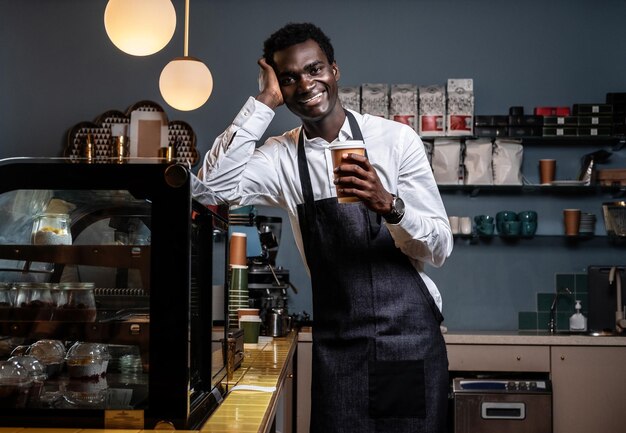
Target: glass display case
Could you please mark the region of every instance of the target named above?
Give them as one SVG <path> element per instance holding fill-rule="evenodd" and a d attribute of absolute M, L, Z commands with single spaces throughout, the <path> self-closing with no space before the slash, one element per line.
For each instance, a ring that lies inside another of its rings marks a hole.
<path fill-rule="evenodd" d="M 0 426 L 46 426 L 100 428 L 197 428 L 217 406 L 225 391 L 222 386 L 226 372 L 223 344 L 227 337 L 223 324 L 214 317 L 212 301 L 215 289 L 222 292 L 216 296 L 222 299 L 227 288 L 226 268 L 228 221 L 227 206 L 203 206 L 191 197 L 191 172 L 184 166 L 136 159 L 123 164 L 90 164 L 62 159 L 9 159 L 0 161 L 0 372 Z"/>

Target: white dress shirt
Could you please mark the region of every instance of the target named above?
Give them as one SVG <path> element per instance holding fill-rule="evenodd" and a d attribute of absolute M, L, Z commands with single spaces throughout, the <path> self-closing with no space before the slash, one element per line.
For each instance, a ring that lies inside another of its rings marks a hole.
<path fill-rule="evenodd" d="M 260 148 L 256 146 L 274 117 L 274 111 L 262 103 L 250 97 L 231 125 L 217 138 L 205 157 L 198 178 L 192 178 L 193 194 L 205 203 L 216 204 L 226 200 L 229 204 L 278 206 L 285 209 L 288 214 L 298 249 L 306 263 L 297 213 L 297 205 L 304 202 L 298 171 L 297 144 L 301 127 L 285 132 L 282 136 L 270 137 Z M 439 267 L 451 253 L 453 240 L 446 213 L 421 140 L 412 128 L 401 123 L 352 111 L 361 129 L 370 162 L 376 170 L 384 188 L 402 198 L 406 208 L 404 218 L 397 224 L 386 224 L 397 246 L 408 257 L 423 279 L 440 310 L 442 306 L 441 296 L 435 284 L 423 271 L 423 262 Z M 304 142 L 315 201 L 336 196 L 332 160 L 328 142 L 320 137 L 309 139 L 304 135 Z M 347 117 L 337 139 L 332 143 L 353 139 Z"/>

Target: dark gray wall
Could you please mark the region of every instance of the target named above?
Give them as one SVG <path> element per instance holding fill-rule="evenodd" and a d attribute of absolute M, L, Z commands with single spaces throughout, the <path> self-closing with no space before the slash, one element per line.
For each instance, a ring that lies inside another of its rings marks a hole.
<path fill-rule="evenodd" d="M 174 0 L 179 20 L 174 38 L 163 51 L 143 59 L 126 55 L 110 44 L 103 27 L 104 0 L 0 0 L 0 157 L 25 156 L 57 156 L 62 153 L 68 128 L 81 121 L 90 120 L 110 109 L 124 110 L 139 100 L 150 99 L 162 105 L 171 120 L 185 120 L 197 133 L 199 151 L 205 153 L 213 139 L 231 120 L 247 96 L 256 94 L 257 66 L 264 37 L 288 21 L 313 21 L 333 38 L 343 85 L 358 85 L 365 82 L 443 84 L 447 78 L 474 78 L 477 114 L 506 113 L 510 105 L 522 105 L 530 112 L 535 105 L 571 105 L 578 102 L 602 102 L 608 91 L 626 91 L 626 40 L 622 32 L 626 3 L 621 0 L 586 1 L 582 0 L 535 1 L 457 0 L 318 1 L 192 0 L 189 54 L 202 59 L 212 71 L 215 87 L 209 102 L 194 112 L 179 112 L 167 106 L 158 92 L 158 77 L 165 63 L 183 52 L 183 0 Z M 552 290 L 553 273 L 579 271 L 591 259 L 547 252 L 536 269 L 532 266 L 539 244 L 474 246 L 458 245 L 446 268 L 431 271 L 444 293 L 446 321 L 452 329 L 514 329 L 517 325 L 517 311 L 534 309 L 534 293 Z M 487 203 L 469 200 L 475 208 L 467 208 L 467 196 L 445 195 L 449 214 L 477 214 L 512 206 L 513 210 L 549 205 L 530 197 L 491 198 Z M 310 285 L 294 247 L 289 227 L 285 227 L 279 262 L 291 270 L 293 280 L 302 293 L 292 298 L 292 311 L 310 310 Z M 573 171 L 584 148 L 569 153 L 563 147 L 550 153 L 560 158 L 563 175 Z M 296 125 L 296 118 L 282 108 L 267 134 L 279 133 Z M 478 272 L 475 264 L 492 264 L 493 255 L 510 257 L 505 267 L 498 264 L 487 274 Z M 537 176 L 532 165 L 546 150 L 530 150 L 525 164 L 529 177 Z M 615 257 L 615 251 L 602 249 L 595 259 L 604 261 Z M 261 213 L 283 215 L 276 211 L 263 209 Z M 519 280 L 529 272 L 539 277 Z"/>

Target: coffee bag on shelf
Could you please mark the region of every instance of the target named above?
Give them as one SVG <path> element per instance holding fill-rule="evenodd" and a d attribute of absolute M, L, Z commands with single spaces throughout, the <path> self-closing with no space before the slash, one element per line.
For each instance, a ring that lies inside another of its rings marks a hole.
<path fill-rule="evenodd" d="M 491 139 L 485 138 L 466 140 L 465 145 L 465 151 L 464 162 L 465 172 L 464 183 L 470 185 L 493 185 L 492 154 L 492 143 Z"/>
<path fill-rule="evenodd" d="M 361 112 L 364 114 L 368 114 L 385 118 L 389 118 L 389 86 L 386 84 L 365 83 L 361 87 Z"/>
<path fill-rule="evenodd" d="M 419 107 L 418 132 L 420 136 L 444 136 L 446 132 L 445 123 L 446 102 L 445 89 L 442 85 L 433 85 L 429 86 L 419 86 Z"/>
<path fill-rule="evenodd" d="M 494 180 L 494 185 L 519 185 L 523 184 L 522 170 L 521 170 L 523 159 L 523 147 L 520 140 L 516 140 L 496 139 L 494 143 L 492 160 Z"/>
<path fill-rule="evenodd" d="M 447 86 L 447 119 L 446 123 L 448 136 L 465 136 L 473 134 L 474 95 L 473 92 L 473 79 L 448 79 Z"/>
<path fill-rule="evenodd" d="M 390 102 L 389 113 L 392 120 L 407 124 L 417 131 L 417 110 L 418 106 L 417 93 L 417 86 L 410 84 L 392 84 L 390 92 Z"/>
<path fill-rule="evenodd" d="M 461 158 L 461 143 L 459 139 L 436 139 L 434 142 L 432 162 L 433 173 L 437 184 L 459 184 L 459 179 L 462 173 L 460 164 Z"/>
<path fill-rule="evenodd" d="M 361 101 L 360 86 L 343 86 L 339 88 L 338 97 L 343 107 L 361 113 Z"/>

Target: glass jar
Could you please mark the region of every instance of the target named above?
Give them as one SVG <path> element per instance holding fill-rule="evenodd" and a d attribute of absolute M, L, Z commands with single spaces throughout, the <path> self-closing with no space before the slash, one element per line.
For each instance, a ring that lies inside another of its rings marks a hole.
<path fill-rule="evenodd" d="M 13 303 L 11 297 L 11 285 L 7 283 L 0 283 L 0 321 L 5 320 L 9 320 L 11 315 L 11 310 Z"/>
<path fill-rule="evenodd" d="M 71 283 L 60 283 L 58 287 L 58 301 L 53 318 L 54 320 L 72 322 L 95 322 L 97 313 L 94 291 L 95 284 L 86 282 L 75 282 Z"/>
<path fill-rule="evenodd" d="M 54 285 L 50 283 L 18 283 L 17 295 L 15 303 L 12 309 L 12 319 L 19 321 L 46 321 L 51 320 L 55 306 L 52 297 L 52 292 Z"/>
<path fill-rule="evenodd" d="M 68 214 L 54 213 L 45 213 L 35 217 L 32 232 L 32 243 L 35 245 L 72 245 L 72 239 L 70 229 L 70 218 Z"/>

